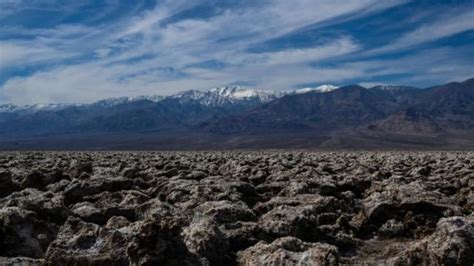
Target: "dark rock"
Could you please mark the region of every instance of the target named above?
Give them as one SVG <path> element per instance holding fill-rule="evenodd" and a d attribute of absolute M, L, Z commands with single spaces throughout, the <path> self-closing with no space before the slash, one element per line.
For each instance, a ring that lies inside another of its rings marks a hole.
<path fill-rule="evenodd" d="M 438 219 L 446 215 L 453 215 L 460 214 L 461 210 L 452 199 L 441 193 L 427 190 L 425 186 L 418 181 L 403 185 L 387 184 L 385 190 L 381 192 L 374 192 L 364 199 L 363 204 L 363 214 L 354 218 L 355 225 L 358 223 L 367 230 L 376 230 L 387 221 L 392 219 L 404 220 L 406 224 L 409 216 L 413 224 L 407 226 L 407 229 L 418 229 L 422 226 L 426 226 L 434 228 Z M 414 215 L 419 218 L 411 218 Z"/>
<path fill-rule="evenodd" d="M 443 218 L 438 222 L 435 233 L 425 239 L 414 243 L 406 250 L 400 253 L 394 260 L 397 265 L 407 264 L 440 265 L 474 265 L 474 216 L 467 217 L 455 217 Z"/>
<path fill-rule="evenodd" d="M 258 222 L 259 226 L 263 231 L 271 236 L 276 237 L 293 236 L 308 241 L 315 241 L 322 240 L 324 236 L 318 226 L 318 214 L 317 207 L 313 205 L 299 206 L 296 207 L 283 205 L 273 209 L 262 216 Z"/>
<path fill-rule="evenodd" d="M 127 256 L 126 249 L 127 245 L 131 239 L 131 236 L 127 230 L 122 231 L 118 230 L 110 230 L 91 223 L 86 223 L 74 218 L 70 218 L 61 228 L 55 240 L 51 243 L 45 256 L 46 264 L 49 265 L 128 265 L 129 261 Z"/>
<path fill-rule="evenodd" d="M 339 257 L 338 251 L 336 247 L 327 244 L 315 243 L 306 243 L 296 238 L 289 237 L 285 237 L 276 240 L 269 244 L 260 241 L 258 244 L 238 253 L 238 261 L 240 265 L 338 265 Z"/>
<path fill-rule="evenodd" d="M 16 192 L 0 200 L 0 207 L 4 208 L 7 207 L 17 207 L 35 212 L 41 219 L 58 224 L 62 224 L 70 214 L 70 212 L 64 204 L 64 197 L 60 193 L 46 192 L 40 191 L 36 189 L 29 188 L 18 192 Z"/>
<path fill-rule="evenodd" d="M 105 228 L 112 229 L 118 229 L 126 227 L 130 225 L 130 221 L 126 218 L 122 216 L 113 216 L 108 220 L 106 226 L 105 224 Z"/>
<path fill-rule="evenodd" d="M 208 218 L 200 215 L 196 215 L 190 225 L 182 230 L 183 241 L 189 251 L 197 256 L 201 258 L 202 262 L 206 264 L 209 263 L 213 265 L 222 265 L 231 258 L 226 257 L 229 247 L 228 241 L 215 222 Z"/>
<path fill-rule="evenodd" d="M 123 191 L 111 192 L 107 191 L 90 196 L 84 197 L 86 201 L 75 204 L 70 207 L 73 212 L 84 220 L 84 221 L 96 223 L 102 225 L 106 223 L 108 219 L 114 216 L 123 216 L 131 221 L 135 221 L 140 214 L 139 212 L 141 205 L 151 198 L 144 193 L 134 190 L 121 190 Z"/>
<path fill-rule="evenodd" d="M 45 177 L 43 174 L 43 173 L 37 171 L 33 171 L 26 176 L 20 184 L 22 188 L 36 188 L 40 189 L 44 187 L 44 183 L 43 182 L 45 178 Z"/>
<path fill-rule="evenodd" d="M 240 222 L 226 224 L 222 225 L 221 229 L 224 234 L 226 239 L 228 239 L 230 245 L 230 249 L 235 252 L 236 251 L 245 249 L 257 243 L 260 239 L 264 239 L 265 237 L 257 223 L 253 222 L 242 222 L 238 221 Z"/>
<path fill-rule="evenodd" d="M 31 172 L 30 172 L 25 176 L 20 184 L 22 188 L 35 188 L 39 189 L 44 190 L 44 188 L 50 184 L 56 183 L 57 182 L 63 179 L 68 179 L 69 177 L 68 176 L 63 174 L 62 171 L 54 170 L 52 172 L 46 173 L 48 172 L 43 172 L 39 170 L 35 170 Z"/>
<path fill-rule="evenodd" d="M 0 210 L 0 256 L 15 257 L 19 257 L 42 258 L 49 245 L 54 239 L 56 234 L 57 228 L 39 219 L 36 213 L 16 207 L 5 207 Z"/>
<path fill-rule="evenodd" d="M 122 190 L 130 190 L 135 186 L 139 187 L 143 187 L 144 185 L 141 181 L 137 180 L 133 180 L 122 177 L 113 178 L 91 179 L 86 181 L 82 180 L 73 180 L 65 189 L 64 193 L 67 203 L 73 203 L 81 201 L 84 197 L 93 195 L 101 193 L 105 191 L 114 192 Z"/>
<path fill-rule="evenodd" d="M 13 182 L 11 173 L 8 171 L 1 169 L 0 170 L 0 197 L 4 197 L 7 196 L 15 191 L 19 190 L 19 186 L 15 183 Z"/>
<path fill-rule="evenodd" d="M 76 162 L 78 161 L 74 162 L 69 170 L 70 175 L 74 178 L 85 179 L 89 177 L 89 176 L 93 174 L 93 166 L 92 162 Z"/>
<path fill-rule="evenodd" d="M 4 257 L 0 257 L 0 265 L 5 266 L 40 266 L 44 265 L 44 260 L 42 259 L 37 259 L 25 257 L 16 257 L 12 258 Z"/>
<path fill-rule="evenodd" d="M 403 223 L 394 219 L 390 219 L 381 226 L 378 231 L 378 234 L 383 237 L 392 237 L 403 236 L 405 233 L 405 227 Z"/>
<path fill-rule="evenodd" d="M 472 265 L 474 193 L 474 154 L 470 152 L 313 152 L 279 151 L 217 151 L 207 152 L 0 152 L 0 264 L 11 265 L 205 265 L 323 265 L 327 264 L 372 265 Z"/>
<path fill-rule="evenodd" d="M 129 227 L 136 233 L 128 245 L 127 252 L 131 265 L 200 265 L 203 261 L 199 259 L 196 255 L 190 252 L 185 244 L 184 244 L 178 231 L 163 224 L 156 221 L 146 221 L 133 224 Z"/>
<path fill-rule="evenodd" d="M 240 221 L 253 221 L 256 219 L 255 215 L 252 210 L 248 208 L 246 204 L 242 202 L 237 202 L 235 203 L 227 201 L 209 201 L 202 204 L 194 210 L 203 214 L 204 216 L 212 218 L 215 222 L 220 223 L 230 223 Z"/>

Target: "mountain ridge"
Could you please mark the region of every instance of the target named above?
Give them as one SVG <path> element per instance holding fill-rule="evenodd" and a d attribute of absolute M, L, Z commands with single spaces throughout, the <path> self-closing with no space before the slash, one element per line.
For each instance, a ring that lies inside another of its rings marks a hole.
<path fill-rule="evenodd" d="M 367 88 L 357 85 L 350 85 L 337 88 L 328 86 L 319 88 L 274 92 L 232 86 L 202 91 L 192 90 L 165 97 L 161 96 L 107 99 L 92 104 L 50 108 L 32 112 L 0 112 L 0 139 L 0 147 L 19 148 L 27 140 L 34 148 L 40 139 L 54 148 L 60 139 L 74 138 L 81 139 L 83 147 L 92 148 L 107 143 L 108 148 L 117 148 L 125 138 L 130 148 L 144 147 L 141 138 L 146 140 L 150 148 L 162 148 L 187 147 L 191 148 L 230 147 L 326 147 L 342 148 L 347 147 L 406 147 L 410 145 L 420 147 L 474 147 L 474 86 L 474 78 L 461 82 L 455 82 L 423 89 L 404 86 L 378 86 Z M 97 142 L 94 147 L 86 138 L 93 135 Z"/>
<path fill-rule="evenodd" d="M 298 94 L 313 91 L 324 92 L 328 92 L 338 88 L 337 86 L 329 85 L 323 85 L 312 88 L 294 89 L 277 91 L 275 90 L 265 90 L 254 88 L 248 88 L 236 86 L 214 88 L 207 90 L 186 90 L 169 96 L 153 95 L 144 95 L 132 97 L 122 97 L 102 99 L 91 103 L 56 103 L 44 104 L 22 105 L 17 105 L 9 103 L 5 104 L 0 104 L 0 112 L 11 112 L 26 111 L 30 112 L 39 111 L 60 110 L 69 107 L 98 106 L 111 106 L 131 102 L 146 100 L 157 102 L 165 99 L 174 98 L 185 98 L 197 100 L 202 98 L 204 104 L 213 105 L 219 105 L 218 101 L 233 101 L 251 99 L 258 99 L 263 102 L 269 101 L 289 94 Z M 204 98 L 215 98 L 210 100 Z"/>

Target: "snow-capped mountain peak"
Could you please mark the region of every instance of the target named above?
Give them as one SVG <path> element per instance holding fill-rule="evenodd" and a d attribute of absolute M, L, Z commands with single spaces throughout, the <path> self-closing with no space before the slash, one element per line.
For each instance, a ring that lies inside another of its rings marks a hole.
<path fill-rule="evenodd" d="M 248 88 L 245 88 L 237 86 L 232 86 L 228 87 L 214 88 L 207 91 L 192 90 L 188 91 L 181 92 L 175 95 L 170 96 L 167 98 L 175 98 L 179 99 L 183 101 L 188 100 L 192 100 L 197 101 L 204 105 L 209 106 L 220 106 L 229 103 L 246 102 L 250 101 L 265 102 L 272 100 L 285 95 L 285 93 Z"/>
<path fill-rule="evenodd" d="M 176 99 L 180 101 L 195 101 L 207 106 L 222 106 L 226 104 L 230 104 L 250 102 L 264 103 L 291 94 L 300 94 L 310 92 L 329 92 L 338 88 L 331 85 L 323 85 L 315 88 L 306 88 L 297 90 L 277 91 L 259 89 L 236 86 L 221 87 L 203 91 L 199 90 L 188 90 L 169 96 L 157 96 L 159 95 L 146 96 L 124 97 L 104 99 L 90 104 L 41 104 L 21 106 L 10 104 L 0 105 L 0 112 L 7 113 L 19 112 L 24 113 L 31 113 L 39 111 L 54 111 L 64 109 L 68 107 L 97 107 L 106 108 L 122 104 L 144 100 L 155 102 L 159 102 L 165 99 Z"/>
<path fill-rule="evenodd" d="M 25 105 L 21 106 L 10 104 L 8 104 L 0 105 L 0 112 L 9 113 L 17 112 L 26 113 L 31 113 L 39 111 L 54 111 L 62 109 L 68 106 L 70 106 L 73 104 L 65 104 L 59 103 L 57 104 L 43 104 Z"/>
<path fill-rule="evenodd" d="M 3 104 L 5 105 L 0 105 L 0 112 L 13 112 L 17 110 L 18 110 L 18 106 L 11 104 Z"/>
<path fill-rule="evenodd" d="M 98 102 L 87 104 L 81 105 L 84 106 L 94 106 L 109 107 L 121 104 L 138 101 L 145 100 L 156 102 L 160 101 L 165 97 L 156 95 L 152 95 L 150 96 L 142 96 L 128 97 L 110 98 L 98 101 Z"/>
<path fill-rule="evenodd" d="M 268 97 L 268 96 L 276 94 L 275 92 L 249 88 L 244 88 L 237 86 L 230 86 L 232 87 L 215 88 L 210 90 L 211 93 L 217 93 L 219 96 L 224 97 L 230 99 L 237 99 L 258 98 L 263 98 L 261 99 Z"/>
<path fill-rule="evenodd" d="M 245 90 L 238 86 L 229 86 L 231 87 L 226 87 L 214 88 L 208 91 L 212 92 L 210 93 L 215 93 L 221 96 L 226 97 L 230 97 L 235 94 L 235 93 L 240 91 Z"/>

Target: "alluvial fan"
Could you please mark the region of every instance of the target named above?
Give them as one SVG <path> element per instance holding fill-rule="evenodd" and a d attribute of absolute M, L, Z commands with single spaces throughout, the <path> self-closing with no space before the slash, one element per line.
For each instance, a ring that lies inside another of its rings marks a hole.
<path fill-rule="evenodd" d="M 474 265 L 474 152 L 314 152 L 292 151 L 283 152 L 231 151 L 220 152 L 0 152 L 0 265 L 336 265 L 340 264 L 387 265 Z"/>

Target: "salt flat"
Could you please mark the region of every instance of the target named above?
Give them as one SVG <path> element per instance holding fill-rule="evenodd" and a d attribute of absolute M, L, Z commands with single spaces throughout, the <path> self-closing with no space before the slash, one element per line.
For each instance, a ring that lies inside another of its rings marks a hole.
<path fill-rule="evenodd" d="M 297 265 L 377 264 L 398 265 L 417 264 L 473 265 L 474 261 L 474 152 L 316 152 L 294 151 L 204 151 L 196 152 L 0 152 L 0 264 L 55 265 Z"/>

